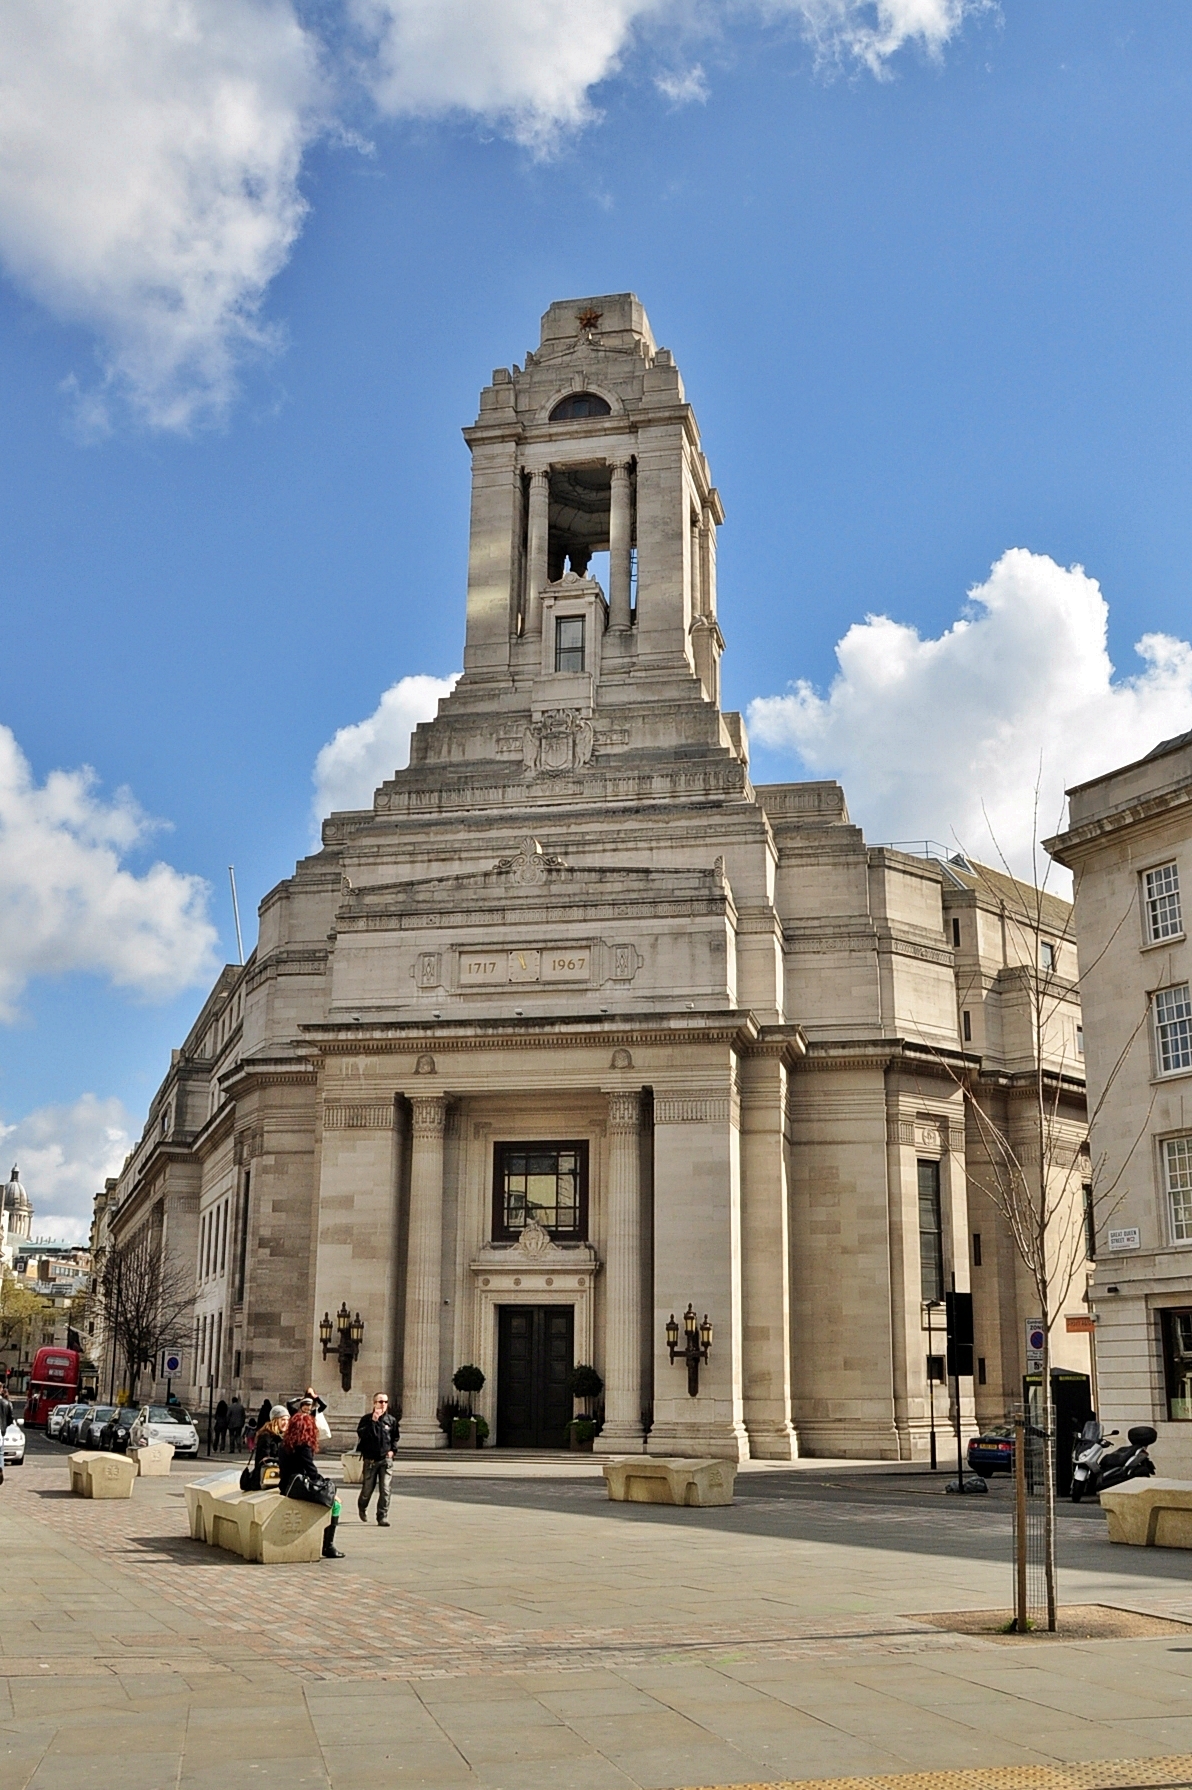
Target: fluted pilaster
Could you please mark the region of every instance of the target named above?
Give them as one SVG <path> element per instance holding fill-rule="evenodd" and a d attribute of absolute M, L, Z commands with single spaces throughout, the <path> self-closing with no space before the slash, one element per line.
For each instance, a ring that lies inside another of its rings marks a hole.
<path fill-rule="evenodd" d="M 632 539 L 630 473 L 628 463 L 613 465 L 611 471 L 610 543 L 609 599 L 610 603 L 609 627 L 614 630 L 628 630 L 631 625 L 631 549 Z"/>
<path fill-rule="evenodd" d="M 549 509 L 550 475 L 548 470 L 537 470 L 530 474 L 525 635 L 540 635 L 542 624 L 541 595 L 548 578 Z"/>
<path fill-rule="evenodd" d="M 436 1418 L 439 1390 L 443 1178 L 446 1101 L 441 1093 L 412 1096 L 412 1137 L 407 1265 L 401 1445 L 412 1449 L 437 1448 L 446 1442 Z"/>
<path fill-rule="evenodd" d="M 634 1452 L 642 1449 L 641 1396 L 641 1300 L 640 1153 L 641 1093 L 637 1089 L 608 1094 L 608 1214 L 605 1277 L 606 1303 L 605 1344 L 605 1422 L 597 1445 L 601 1452 Z"/>

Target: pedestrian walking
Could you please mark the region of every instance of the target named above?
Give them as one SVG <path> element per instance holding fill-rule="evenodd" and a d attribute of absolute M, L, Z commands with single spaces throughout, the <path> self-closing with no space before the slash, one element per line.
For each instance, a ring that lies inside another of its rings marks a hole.
<path fill-rule="evenodd" d="M 358 1450 L 362 1457 L 362 1480 L 358 1503 L 358 1513 L 362 1522 L 367 1522 L 369 1505 L 375 1488 L 377 1495 L 377 1526 L 389 1526 L 390 1487 L 393 1455 L 399 1436 L 398 1420 L 390 1413 L 388 1395 L 378 1391 L 374 1396 L 370 1413 L 361 1418 L 357 1428 Z"/>
<path fill-rule="evenodd" d="M 279 1454 L 280 1490 L 283 1496 L 289 1495 L 292 1482 L 300 1476 L 315 1482 L 322 1480 L 317 1464 L 318 1434 L 313 1417 L 308 1412 L 302 1411 L 289 1417 Z M 336 1497 L 331 1507 L 330 1520 L 323 1531 L 322 1558 L 340 1559 L 346 1556 L 334 1546 L 339 1517 L 340 1502 Z"/>
<path fill-rule="evenodd" d="M 213 1447 L 215 1452 L 221 1452 L 225 1449 L 228 1424 L 228 1404 L 222 1397 L 214 1409 L 214 1426 Z"/>
<path fill-rule="evenodd" d="M 246 1416 L 245 1408 L 238 1393 L 235 1393 L 228 1410 L 229 1451 L 237 1453 L 240 1451 Z"/>

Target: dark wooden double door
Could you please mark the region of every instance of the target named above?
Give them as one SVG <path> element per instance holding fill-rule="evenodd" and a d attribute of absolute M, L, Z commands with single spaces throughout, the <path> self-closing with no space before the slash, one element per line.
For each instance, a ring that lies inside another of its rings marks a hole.
<path fill-rule="evenodd" d="M 567 1445 L 567 1425 L 571 1419 L 573 1402 L 566 1385 L 573 1365 L 574 1313 L 573 1306 L 499 1306 L 497 1398 L 497 1446 L 527 1448 L 561 1448 Z"/>

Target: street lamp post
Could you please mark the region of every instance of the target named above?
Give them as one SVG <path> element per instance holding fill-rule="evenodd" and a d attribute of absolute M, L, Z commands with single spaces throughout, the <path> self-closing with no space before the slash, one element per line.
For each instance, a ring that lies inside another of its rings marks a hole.
<path fill-rule="evenodd" d="M 335 1351 L 339 1367 L 342 1390 L 351 1391 L 353 1363 L 358 1359 L 364 1331 L 364 1323 L 358 1311 L 353 1318 L 345 1302 L 343 1302 L 333 1321 L 328 1311 L 318 1326 L 324 1362 L 331 1351 L 334 1337 L 338 1333 Z"/>
<path fill-rule="evenodd" d="M 706 1313 L 702 1322 L 698 1324 L 694 1307 L 690 1303 L 684 1314 L 684 1342 L 681 1349 L 679 1343 L 679 1327 L 673 1312 L 665 1328 L 671 1364 L 681 1358 L 687 1366 L 689 1396 L 698 1396 L 700 1363 L 708 1361 L 713 1335 L 713 1328 Z"/>

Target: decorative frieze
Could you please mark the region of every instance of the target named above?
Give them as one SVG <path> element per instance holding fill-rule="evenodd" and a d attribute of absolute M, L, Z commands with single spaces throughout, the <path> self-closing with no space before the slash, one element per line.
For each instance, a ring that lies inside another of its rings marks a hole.
<path fill-rule="evenodd" d="M 356 1129 L 377 1130 L 391 1130 L 394 1123 L 394 1108 L 391 1102 L 357 1102 L 353 1103 L 329 1102 L 324 1105 L 323 1120 L 324 1130 Z"/>
<path fill-rule="evenodd" d="M 654 1100 L 654 1119 L 656 1125 L 691 1123 L 697 1124 L 726 1123 L 733 1117 L 733 1103 L 728 1094 L 718 1090 L 679 1093 L 656 1092 Z"/>

